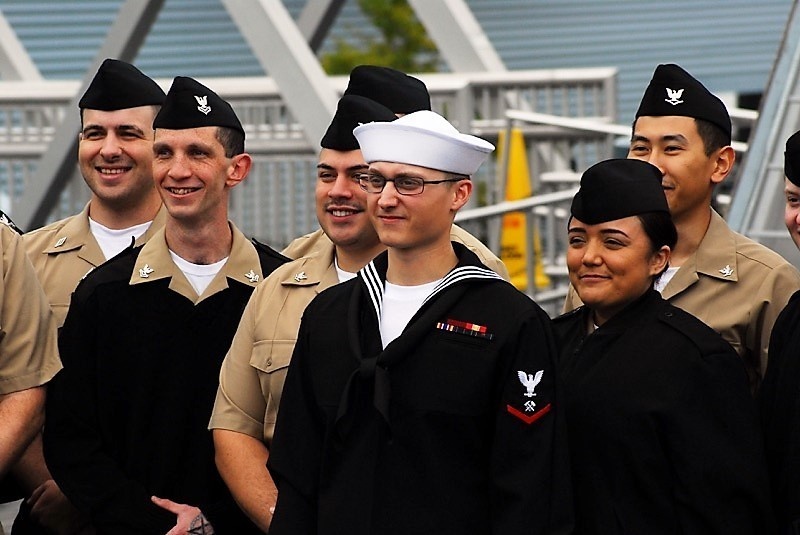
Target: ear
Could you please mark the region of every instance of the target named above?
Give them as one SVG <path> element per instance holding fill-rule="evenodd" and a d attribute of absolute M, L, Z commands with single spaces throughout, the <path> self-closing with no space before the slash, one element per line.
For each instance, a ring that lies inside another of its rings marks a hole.
<path fill-rule="evenodd" d="M 735 152 L 731 145 L 718 149 L 714 164 L 714 168 L 711 177 L 712 183 L 717 184 L 723 181 L 727 175 L 731 172 L 735 161 Z"/>
<path fill-rule="evenodd" d="M 252 158 L 248 153 L 243 153 L 232 157 L 228 171 L 228 175 L 226 179 L 226 187 L 230 188 L 243 181 L 248 174 L 252 166 Z"/>
<path fill-rule="evenodd" d="M 453 194 L 453 201 L 451 205 L 451 211 L 456 212 L 464 206 L 468 201 L 471 195 L 473 185 L 472 181 L 467 178 L 456 183 L 452 190 Z"/>
<path fill-rule="evenodd" d="M 663 271 L 667 267 L 671 254 L 670 248 L 668 246 L 664 245 L 650 257 L 650 275 L 653 276 L 657 275 Z"/>

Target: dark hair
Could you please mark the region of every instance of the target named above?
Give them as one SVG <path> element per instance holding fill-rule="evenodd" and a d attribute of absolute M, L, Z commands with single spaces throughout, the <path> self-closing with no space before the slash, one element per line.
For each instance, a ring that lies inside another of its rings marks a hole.
<path fill-rule="evenodd" d="M 226 157 L 231 158 L 237 155 L 244 153 L 244 145 L 245 135 L 234 129 L 226 127 L 217 127 L 216 138 L 224 148 Z"/>
<path fill-rule="evenodd" d="M 636 215 L 640 221 L 647 236 L 651 243 L 651 252 L 655 253 L 662 247 L 666 245 L 672 250 L 677 242 L 678 237 L 676 228 L 672 220 L 671 215 L 665 212 L 648 212 Z M 663 271 L 654 276 L 653 281 L 655 283 L 667 269 L 670 266 L 667 264 Z"/>
<path fill-rule="evenodd" d="M 695 120 L 697 131 L 703 142 L 706 156 L 710 156 L 715 151 L 723 147 L 730 145 L 731 139 L 729 135 L 721 128 L 715 124 L 705 120 L 696 118 Z"/>

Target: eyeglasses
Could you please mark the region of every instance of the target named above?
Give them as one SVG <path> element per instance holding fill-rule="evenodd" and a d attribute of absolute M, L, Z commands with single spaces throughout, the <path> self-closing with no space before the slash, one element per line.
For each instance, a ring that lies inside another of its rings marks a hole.
<path fill-rule="evenodd" d="M 358 181 L 361 188 L 369 193 L 381 193 L 384 189 L 387 182 L 393 182 L 397 192 L 402 195 L 418 195 L 423 193 L 425 184 L 438 184 L 450 182 L 458 182 L 468 177 L 453 178 L 438 180 L 426 181 L 419 177 L 407 176 L 401 176 L 393 179 L 389 179 L 381 175 L 372 173 L 364 173 L 358 175 Z"/>

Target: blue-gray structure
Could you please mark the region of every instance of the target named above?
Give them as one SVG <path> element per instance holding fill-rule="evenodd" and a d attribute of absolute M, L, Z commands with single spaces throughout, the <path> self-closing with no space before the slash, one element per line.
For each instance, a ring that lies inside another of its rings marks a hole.
<path fill-rule="evenodd" d="M 657 63 L 677 62 L 705 82 L 713 92 L 739 94 L 763 92 L 791 5 L 792 0 L 650 0 L 645 3 L 613 0 L 465 0 L 508 69 L 528 69 L 609 66 L 619 67 L 619 122 L 631 121 L 640 96 Z M 264 73 L 219 0 L 167 0 L 135 63 L 151 76 L 169 78 L 178 74 L 200 77 L 260 75 Z M 123 0 L 0 0 L 0 8 L 46 79 L 81 79 Z M 330 49 L 333 40 L 369 30 L 355 0 L 347 0 L 322 49 Z M 296 18 L 307 0 L 283 0 L 289 12 Z"/>

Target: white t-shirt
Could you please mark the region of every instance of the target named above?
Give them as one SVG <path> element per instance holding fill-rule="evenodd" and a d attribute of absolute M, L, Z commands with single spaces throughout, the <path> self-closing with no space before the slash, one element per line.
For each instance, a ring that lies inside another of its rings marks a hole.
<path fill-rule="evenodd" d="M 173 261 L 184 274 L 199 296 L 203 293 L 213 279 L 228 260 L 228 257 L 212 264 L 202 265 L 191 263 L 180 257 L 171 250 L 170 254 Z"/>
<path fill-rule="evenodd" d="M 383 297 L 380 324 L 380 331 L 383 348 L 387 347 L 390 342 L 399 337 L 411 319 L 421 307 L 423 303 L 442 279 L 421 285 L 413 286 L 401 286 L 386 282 Z"/>
<path fill-rule="evenodd" d="M 349 272 L 344 270 L 339 267 L 338 261 L 335 257 L 335 268 L 337 273 L 337 277 L 340 284 L 356 277 L 357 273 Z"/>
<path fill-rule="evenodd" d="M 655 288 L 658 292 L 662 292 L 667 285 L 679 269 L 679 267 L 669 267 L 661 276 L 655 284 Z"/>
<path fill-rule="evenodd" d="M 138 238 L 147 231 L 152 221 L 147 222 L 127 228 L 118 230 L 108 228 L 89 218 L 90 230 L 98 243 L 104 255 L 107 260 L 115 256 L 131 245 L 133 239 Z"/>

